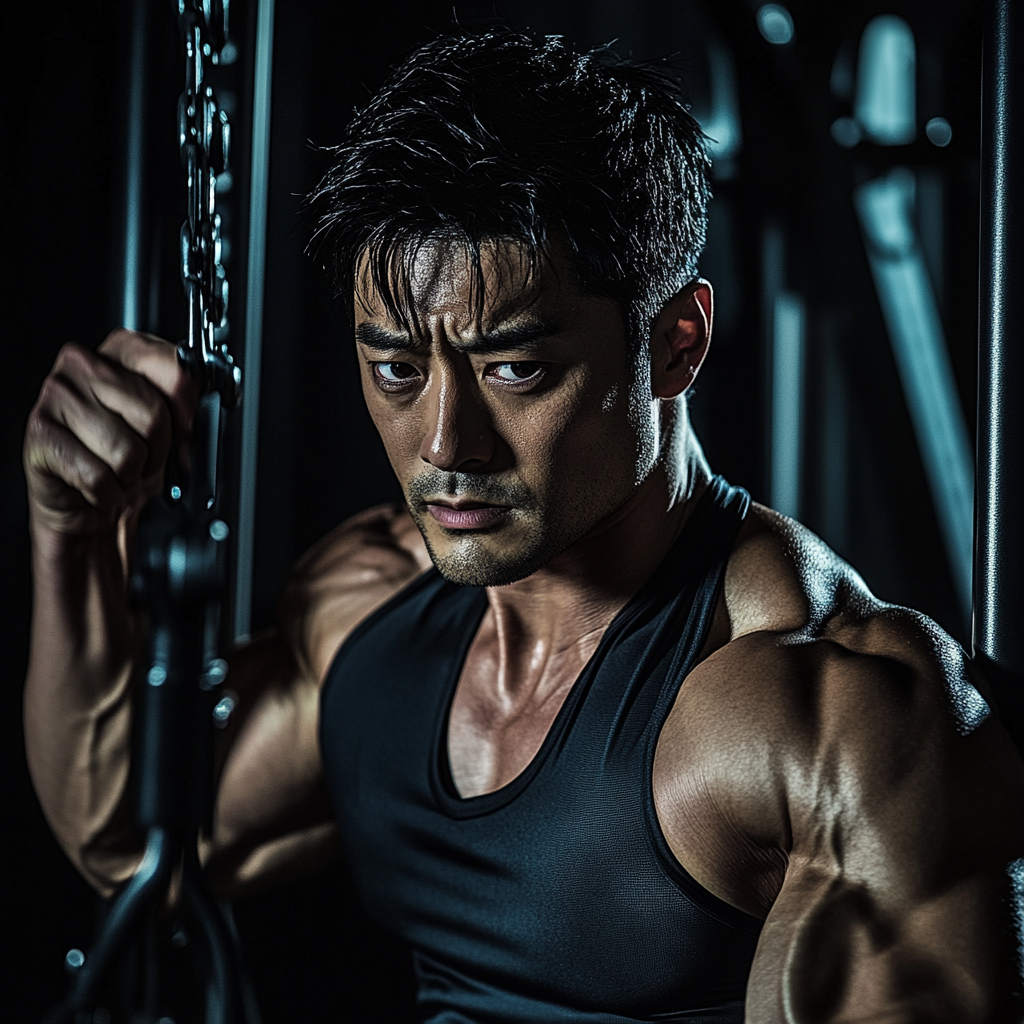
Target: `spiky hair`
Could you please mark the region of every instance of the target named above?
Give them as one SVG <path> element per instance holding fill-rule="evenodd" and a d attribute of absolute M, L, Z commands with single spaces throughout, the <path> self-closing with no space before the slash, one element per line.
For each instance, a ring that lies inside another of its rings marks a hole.
<path fill-rule="evenodd" d="M 397 322 L 407 323 L 411 268 L 420 246 L 442 240 L 465 246 L 475 275 L 477 314 L 482 310 L 481 245 L 504 238 L 520 243 L 534 273 L 556 239 L 566 246 L 581 289 L 614 299 L 621 307 L 630 339 L 640 344 L 664 303 L 693 276 L 705 241 L 709 164 L 700 127 L 688 111 L 672 68 L 664 61 L 638 62 L 621 58 L 607 47 L 577 53 L 563 39 L 492 28 L 480 32 L 440 36 L 411 54 L 363 109 L 357 111 L 341 144 L 330 150 L 332 165 L 309 200 L 314 226 L 309 250 L 332 272 L 338 292 L 349 300 L 358 259 L 366 252 L 375 287 Z"/>

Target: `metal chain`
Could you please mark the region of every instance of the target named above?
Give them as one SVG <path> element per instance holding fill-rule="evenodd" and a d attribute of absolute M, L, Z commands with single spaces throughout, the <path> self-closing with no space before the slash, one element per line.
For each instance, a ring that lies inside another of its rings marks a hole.
<path fill-rule="evenodd" d="M 241 374 L 224 344 L 217 345 L 214 330 L 226 326 L 228 284 L 221 258 L 220 216 L 216 211 L 216 180 L 229 168 L 230 126 L 226 112 L 220 108 L 212 88 L 206 81 L 206 61 L 215 64 L 228 39 L 228 0 L 178 0 L 179 21 L 185 44 L 185 88 L 178 105 L 179 148 L 188 183 L 188 215 L 180 233 L 180 269 L 189 309 L 187 341 L 179 351 L 182 359 L 208 392 L 217 391 L 227 407 L 234 404 L 240 392 Z"/>

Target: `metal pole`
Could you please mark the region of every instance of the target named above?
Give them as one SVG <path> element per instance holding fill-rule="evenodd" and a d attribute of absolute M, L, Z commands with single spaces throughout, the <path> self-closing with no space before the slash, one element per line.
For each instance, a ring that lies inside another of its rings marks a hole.
<path fill-rule="evenodd" d="M 149 285 L 147 270 L 149 243 L 147 218 L 148 198 L 146 167 L 147 149 L 147 114 L 148 78 L 146 64 L 149 33 L 149 0 L 130 0 L 130 33 L 126 80 L 126 95 L 124 147 L 122 229 L 118 240 L 123 248 L 114 258 L 118 276 L 116 303 L 118 325 L 133 330 L 150 330 L 149 313 L 146 308 Z"/>
<path fill-rule="evenodd" d="M 1004 716 L 1020 747 L 1024 749 L 1024 524 L 1024 358 L 1024 130 L 1024 8 L 1018 0 L 988 0 L 983 57 L 983 77 L 977 469 L 973 647 L 976 661 L 992 684 Z"/>
<path fill-rule="evenodd" d="M 242 407 L 242 443 L 239 494 L 233 635 L 236 641 L 247 640 L 250 630 L 253 571 L 255 503 L 256 489 L 265 256 L 269 179 L 269 162 L 274 12 L 274 0 L 258 0 L 253 102 L 251 168 L 244 366 L 246 377 Z"/>

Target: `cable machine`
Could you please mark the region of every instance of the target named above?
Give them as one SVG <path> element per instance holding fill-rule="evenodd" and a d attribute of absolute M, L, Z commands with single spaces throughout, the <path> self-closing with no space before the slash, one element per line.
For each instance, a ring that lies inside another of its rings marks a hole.
<path fill-rule="evenodd" d="M 199 859 L 199 839 L 212 831 L 215 792 L 214 759 L 216 729 L 226 724 L 234 706 L 221 649 L 248 621 L 248 589 L 240 602 L 231 602 L 229 545 L 231 506 L 236 504 L 244 547 L 234 561 L 244 588 L 251 559 L 254 465 L 237 472 L 226 455 L 231 449 L 254 450 L 265 238 L 273 0 L 254 0 L 248 36 L 253 37 L 251 166 L 248 183 L 247 308 L 242 307 L 246 360 L 253 369 L 252 408 L 242 427 L 253 435 L 248 446 L 236 429 L 232 446 L 225 445 L 226 426 L 242 392 L 242 373 L 229 350 L 226 214 L 237 229 L 240 203 L 218 206 L 219 197 L 242 190 L 235 183 L 231 155 L 232 127 L 227 107 L 237 106 L 237 90 L 222 105 L 215 69 L 238 62 L 239 50 L 229 31 L 229 0 L 177 0 L 177 19 L 184 52 L 184 87 L 177 104 L 177 148 L 187 184 L 187 216 L 180 229 L 177 263 L 186 300 L 186 333 L 177 356 L 203 393 L 195 417 L 188 474 L 170 466 L 162 493 L 142 512 L 129 587 L 149 623 L 146 654 L 134 681 L 133 774 L 136 822 L 146 832 L 145 853 L 135 874 L 108 907 L 93 948 L 87 953 L 72 949 L 65 961 L 74 978 L 67 998 L 47 1019 L 54 1024 L 91 1023 L 112 999 L 132 1024 L 159 1024 L 173 1008 L 207 1024 L 259 1024 L 259 1013 L 246 978 L 229 909 L 215 903 L 206 886 Z M 157 329 L 160 261 L 149 241 L 155 236 L 152 196 L 147 188 L 153 124 L 148 99 L 155 86 L 148 73 L 148 59 L 174 25 L 146 0 L 132 0 L 127 68 L 123 227 L 117 299 L 118 319 L 131 329 Z M 180 980 L 168 981 L 167 945 L 188 946 L 200 994 L 181 1009 Z M 173 914 L 166 913 L 172 887 L 178 895 Z"/>

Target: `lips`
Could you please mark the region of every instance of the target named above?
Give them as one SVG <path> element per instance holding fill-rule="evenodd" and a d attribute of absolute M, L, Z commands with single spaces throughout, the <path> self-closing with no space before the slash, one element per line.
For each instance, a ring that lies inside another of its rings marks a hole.
<path fill-rule="evenodd" d="M 448 529 L 464 530 L 479 529 L 494 525 L 506 516 L 509 510 L 506 506 L 481 505 L 470 503 L 458 507 L 442 504 L 427 502 L 427 510 L 440 525 Z"/>

